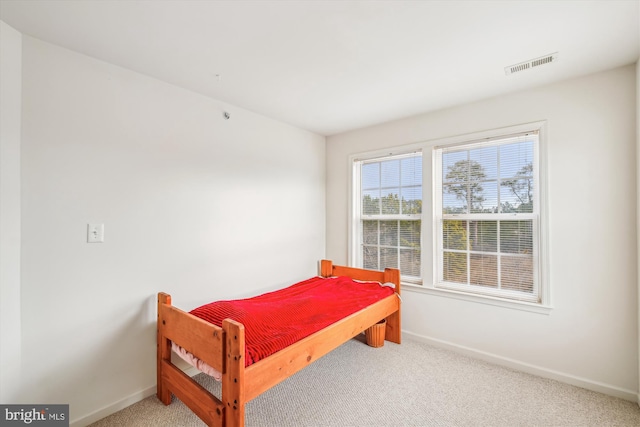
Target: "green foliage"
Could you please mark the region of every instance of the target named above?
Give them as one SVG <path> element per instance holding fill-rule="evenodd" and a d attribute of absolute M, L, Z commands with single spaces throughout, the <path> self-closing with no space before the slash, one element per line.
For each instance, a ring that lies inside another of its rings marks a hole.
<path fill-rule="evenodd" d="M 513 179 L 501 181 L 501 186 L 509 188 L 519 201 L 520 202 L 518 206 L 514 206 L 507 202 L 501 204 L 501 211 L 505 213 L 517 212 L 524 213 L 528 213 L 533 212 L 533 165 L 531 161 L 518 171 Z"/>
<path fill-rule="evenodd" d="M 389 194 L 381 198 L 381 206 L 382 214 L 400 214 L 400 202 L 399 198 L 397 194 L 389 193 Z"/>
<path fill-rule="evenodd" d="M 456 198 L 464 202 L 466 206 L 471 208 L 471 210 L 482 209 L 482 204 L 485 200 L 483 193 L 484 188 L 481 181 L 487 178 L 483 167 L 479 162 L 472 160 L 461 160 L 450 166 L 445 178 L 447 185 L 443 187 L 445 192 L 456 196 Z"/>
<path fill-rule="evenodd" d="M 445 220 L 443 223 L 443 243 L 444 249 L 466 250 L 468 246 L 467 241 L 467 229 L 466 225 L 467 221 L 459 220 Z"/>
<path fill-rule="evenodd" d="M 421 199 L 415 200 L 405 200 L 403 197 L 402 202 L 402 213 L 405 214 L 421 214 L 422 212 L 422 201 Z"/>
<path fill-rule="evenodd" d="M 362 213 L 366 215 L 376 215 L 383 214 L 387 215 L 400 214 L 420 214 L 422 211 L 422 200 L 406 200 L 404 197 L 400 198 L 396 193 L 390 193 L 380 198 L 375 198 L 368 194 L 363 195 L 362 204 Z"/>
<path fill-rule="evenodd" d="M 460 283 L 467 283 L 467 259 L 466 254 L 462 253 L 446 252 L 443 253 L 443 279 L 446 281 Z"/>
<path fill-rule="evenodd" d="M 363 224 L 363 260 L 367 268 L 380 269 L 387 267 L 399 267 L 404 274 L 419 277 L 421 269 L 421 245 L 421 220 L 365 220 Z"/>
<path fill-rule="evenodd" d="M 362 213 L 368 215 L 379 214 L 380 210 L 380 198 L 372 198 L 369 194 L 364 194 L 362 202 Z"/>
<path fill-rule="evenodd" d="M 445 213 L 451 214 L 476 213 L 498 213 L 494 208 L 483 208 L 485 200 L 483 182 L 487 178 L 483 167 L 479 162 L 472 160 L 460 160 L 448 168 L 443 187 L 444 193 L 453 195 L 459 200 L 463 202 L 463 207 L 445 207 Z M 498 210 L 503 213 L 528 213 L 533 212 L 533 165 L 531 161 L 520 169 L 512 179 L 501 180 L 500 186 L 508 188 L 518 201 L 515 205 L 508 201 L 501 202 Z"/>

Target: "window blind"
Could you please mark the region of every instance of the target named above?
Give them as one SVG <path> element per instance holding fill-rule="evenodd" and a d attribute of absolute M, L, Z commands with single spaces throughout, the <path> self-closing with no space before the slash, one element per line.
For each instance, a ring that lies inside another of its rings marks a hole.
<path fill-rule="evenodd" d="M 438 244 L 437 286 L 459 290 L 528 301 L 539 301 L 537 266 L 539 208 L 537 185 L 538 132 L 527 132 L 520 134 L 452 146 L 438 147 L 434 150 L 436 162 L 436 212 Z"/>
<path fill-rule="evenodd" d="M 421 281 L 421 249 L 422 179 L 422 152 L 415 152 L 401 155 L 391 155 L 380 158 L 359 161 L 360 173 L 360 208 L 358 214 L 360 226 L 361 264 L 364 268 L 378 269 L 391 268 L 400 268 L 403 280 L 414 281 Z"/>

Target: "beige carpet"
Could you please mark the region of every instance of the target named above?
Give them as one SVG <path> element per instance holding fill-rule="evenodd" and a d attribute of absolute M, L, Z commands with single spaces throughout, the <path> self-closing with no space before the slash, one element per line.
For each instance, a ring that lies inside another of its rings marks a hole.
<path fill-rule="evenodd" d="M 372 348 L 363 343 L 363 336 L 348 342 L 297 374 L 248 403 L 246 407 L 246 423 L 247 427 L 356 426 L 475 426 L 501 427 L 528 426 L 640 426 L 640 407 L 635 403 L 501 367 L 408 339 L 401 346 L 386 342 L 383 348 Z M 177 399 L 166 407 L 153 396 L 95 423 L 91 427 L 200 426 L 205 425 Z M 202 374 L 196 377 L 201 384 L 219 395 L 219 384 Z"/>

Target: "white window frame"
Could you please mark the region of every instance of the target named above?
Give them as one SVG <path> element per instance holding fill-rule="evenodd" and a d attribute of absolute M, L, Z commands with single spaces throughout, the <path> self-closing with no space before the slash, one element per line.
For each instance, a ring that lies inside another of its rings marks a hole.
<path fill-rule="evenodd" d="M 368 215 L 362 214 L 361 194 L 362 190 L 361 185 L 361 172 L 363 164 L 369 162 L 383 161 L 389 159 L 398 159 L 415 156 L 421 149 L 407 149 L 406 146 L 403 150 L 388 152 L 390 151 L 368 153 L 362 156 L 350 156 L 350 163 L 352 178 L 350 185 L 350 193 L 354 195 L 351 200 L 349 216 L 352 220 L 350 224 L 349 254 L 348 259 L 349 265 L 362 268 L 363 264 L 362 237 L 363 231 L 362 226 L 362 222 L 366 220 L 384 221 L 423 220 L 423 214 L 402 214 Z M 424 274 L 421 268 L 421 278 L 404 276 L 402 280 L 412 284 L 418 285 L 422 284 Z M 424 241 L 422 237 L 420 244 L 422 249 Z M 421 265 L 424 265 L 424 260 L 421 259 Z M 424 201 L 424 185 L 422 198 Z"/>
<path fill-rule="evenodd" d="M 353 165 L 359 160 L 379 158 L 422 150 L 423 158 L 423 198 L 421 242 L 422 284 L 403 282 L 404 289 L 411 292 L 417 292 L 467 301 L 545 314 L 549 314 L 552 309 L 551 287 L 549 279 L 548 244 L 547 163 L 547 121 L 534 122 L 462 135 L 351 155 L 349 159 L 349 173 L 352 178 L 349 184 L 350 202 L 349 206 L 348 257 L 349 265 L 359 266 L 359 224 L 358 213 L 360 208 L 358 174 Z M 466 144 L 483 140 L 508 136 L 537 130 L 538 136 L 537 164 L 538 168 L 537 185 L 537 199 L 539 207 L 535 236 L 537 240 L 536 281 L 539 294 L 539 302 L 532 302 L 509 299 L 496 295 L 470 293 L 459 289 L 437 287 L 438 259 L 438 223 L 435 200 L 436 188 L 436 161 L 434 152 L 437 147 Z"/>

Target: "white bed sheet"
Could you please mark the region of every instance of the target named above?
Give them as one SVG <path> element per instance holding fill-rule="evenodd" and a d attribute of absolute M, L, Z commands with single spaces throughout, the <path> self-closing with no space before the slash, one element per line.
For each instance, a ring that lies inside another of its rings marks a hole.
<path fill-rule="evenodd" d="M 217 381 L 221 381 L 222 376 L 221 372 L 218 371 L 177 344 L 172 342 L 172 350 L 182 359 L 190 365 L 212 377 Z"/>

